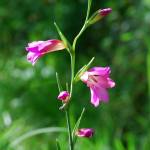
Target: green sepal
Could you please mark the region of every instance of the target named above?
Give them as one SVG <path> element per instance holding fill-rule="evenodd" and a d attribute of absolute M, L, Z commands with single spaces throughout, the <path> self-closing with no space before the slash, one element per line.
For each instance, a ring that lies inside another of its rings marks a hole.
<path fill-rule="evenodd" d="M 88 70 L 93 61 L 94 61 L 95 57 L 93 57 L 89 62 L 88 64 L 83 66 L 76 74 L 74 78 L 74 82 L 76 82 L 80 80 L 80 78 L 84 72 Z"/>
<path fill-rule="evenodd" d="M 88 26 L 89 26 L 97 22 L 104 17 L 100 15 L 99 14 L 99 10 L 97 10 L 88 20 L 87 22 Z"/>
<path fill-rule="evenodd" d="M 55 21 L 54 24 L 60 37 L 64 44 L 68 52 L 71 53 L 72 48 L 70 43 L 69 43 L 67 39 L 61 31 L 57 24 L 56 23 Z"/>

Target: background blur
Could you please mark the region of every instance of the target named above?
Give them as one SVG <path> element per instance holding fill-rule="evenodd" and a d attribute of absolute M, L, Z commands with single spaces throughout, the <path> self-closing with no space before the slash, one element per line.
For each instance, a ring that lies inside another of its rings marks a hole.
<path fill-rule="evenodd" d="M 0 3 L 0 150 L 55 150 L 55 140 L 57 136 L 64 150 L 66 150 L 67 136 L 65 133 L 52 133 L 37 135 L 23 141 L 14 147 L 9 147 L 16 139 L 25 133 L 43 127 L 65 127 L 65 114 L 58 110 L 60 103 L 56 98 L 58 93 L 55 75 L 56 70 L 59 74 L 64 86 L 66 81 L 69 82 L 70 66 L 70 60 L 67 52 L 63 51 L 48 54 L 38 61 L 34 67 L 26 61 L 26 54 L 25 47 L 27 43 L 36 40 L 43 40 L 59 38 L 53 23 L 55 21 L 71 42 L 80 29 L 84 21 L 87 7 L 87 0 L 23 0 L 1 0 Z M 79 139 L 75 150 L 150 150 L 150 126 L 149 122 L 150 106 L 150 15 L 150 0 L 107 0 L 93 0 L 92 9 L 92 13 L 100 8 L 110 7 L 113 9 L 112 13 L 101 21 L 90 27 L 82 36 L 78 42 L 76 71 L 90 60 L 93 56 L 97 56 L 92 66 L 111 66 L 112 70 L 111 78 L 116 82 L 116 88 L 109 90 L 110 96 L 110 102 L 107 104 L 101 104 L 98 108 L 94 108 L 90 103 L 90 93 L 86 85 L 80 82 L 75 85 L 75 90 L 73 102 L 71 108 L 71 114 L 72 124 L 76 121 L 83 107 L 86 107 L 86 111 L 80 127 L 90 127 L 95 128 L 96 132 L 95 136 L 91 139 Z"/>

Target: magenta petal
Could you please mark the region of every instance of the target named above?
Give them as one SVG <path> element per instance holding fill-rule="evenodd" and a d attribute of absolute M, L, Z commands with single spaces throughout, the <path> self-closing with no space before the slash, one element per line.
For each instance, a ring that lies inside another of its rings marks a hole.
<path fill-rule="evenodd" d="M 50 52 L 61 50 L 65 49 L 65 46 L 62 41 L 54 39 L 53 40 L 41 41 L 36 41 L 28 44 L 28 46 L 26 48 L 27 51 L 29 52 L 27 57 L 28 61 L 32 63 L 33 64 L 35 64 L 36 60 L 43 55 Z"/>
<path fill-rule="evenodd" d="M 99 104 L 99 100 L 100 102 L 98 91 L 99 93 L 98 89 L 95 88 L 97 87 L 92 87 L 91 89 L 90 87 L 91 95 L 91 102 L 96 108 Z"/>
<path fill-rule="evenodd" d="M 28 52 L 27 56 L 27 60 L 33 64 L 31 65 L 34 65 L 38 59 L 39 58 L 43 55 L 39 53 Z"/>
<path fill-rule="evenodd" d="M 70 95 L 68 91 L 61 91 L 58 96 L 57 98 L 62 101 L 66 102 L 70 99 Z"/>
<path fill-rule="evenodd" d="M 35 53 L 39 52 L 39 44 L 40 46 L 43 42 L 44 44 L 44 41 L 33 41 L 35 42 L 28 43 L 28 47 L 26 47 L 26 50 L 32 52 L 37 52 Z"/>
<path fill-rule="evenodd" d="M 109 98 L 109 97 L 108 93 L 106 89 L 101 87 L 92 87 L 91 89 L 90 87 L 91 95 L 91 103 L 96 107 L 99 105 L 100 101 L 107 102 L 108 102 Z"/>
<path fill-rule="evenodd" d="M 89 72 L 91 75 L 99 75 L 109 77 L 109 75 L 111 72 L 111 71 L 110 67 L 94 67 L 90 69 Z"/>
<path fill-rule="evenodd" d="M 107 90 L 105 88 L 99 87 L 97 92 L 99 95 L 99 97 L 100 101 L 107 102 L 108 102 L 109 98 L 109 96 Z"/>
<path fill-rule="evenodd" d="M 110 88 L 111 88 L 115 87 L 115 83 L 112 79 L 108 78 L 107 80 L 109 87 Z"/>

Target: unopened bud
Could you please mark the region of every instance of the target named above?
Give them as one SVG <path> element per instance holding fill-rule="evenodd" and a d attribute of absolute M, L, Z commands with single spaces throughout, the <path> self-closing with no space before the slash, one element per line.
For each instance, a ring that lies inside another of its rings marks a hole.
<path fill-rule="evenodd" d="M 66 103 L 69 101 L 70 97 L 70 95 L 68 91 L 63 91 L 61 92 L 60 92 L 57 98 L 62 101 Z"/>
<path fill-rule="evenodd" d="M 83 129 L 78 129 L 76 133 L 76 136 L 80 137 L 84 137 L 89 138 L 93 136 L 94 134 L 94 130 L 90 128 L 81 128 Z"/>
<path fill-rule="evenodd" d="M 104 17 L 111 13 L 112 9 L 110 8 L 106 8 L 104 9 L 100 9 L 93 14 L 88 21 L 89 24 L 93 24 L 99 21 L 100 20 Z"/>

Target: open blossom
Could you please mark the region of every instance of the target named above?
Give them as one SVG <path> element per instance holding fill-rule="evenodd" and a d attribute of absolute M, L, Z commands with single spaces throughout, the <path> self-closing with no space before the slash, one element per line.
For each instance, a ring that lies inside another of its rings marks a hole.
<path fill-rule="evenodd" d="M 92 68 L 88 71 L 84 72 L 81 77 L 80 77 L 83 82 L 87 84 L 87 85 L 90 89 L 91 93 L 91 103 L 96 107 L 98 106 L 101 101 L 106 102 L 108 102 L 109 98 L 109 96 L 107 90 L 109 88 L 111 88 L 115 86 L 115 82 L 111 79 L 110 78 L 109 76 L 111 72 L 110 67 L 94 67 Z"/>
<path fill-rule="evenodd" d="M 61 92 L 60 92 L 57 98 L 62 101 L 66 103 L 66 101 L 67 103 L 70 98 L 70 95 L 68 91 L 63 91 Z"/>
<path fill-rule="evenodd" d="M 81 128 L 83 129 L 78 129 L 76 133 L 77 136 L 80 137 L 84 137 L 89 138 L 93 136 L 94 134 L 94 130 L 90 128 Z"/>
<path fill-rule="evenodd" d="M 28 52 L 27 56 L 27 60 L 33 64 L 34 65 L 38 59 L 39 58 L 43 56 L 45 54 L 51 52 L 65 49 L 65 47 L 62 41 L 54 39 L 53 40 L 41 41 L 35 41 L 31 43 L 28 43 L 28 47 L 27 45 L 26 49 Z"/>

